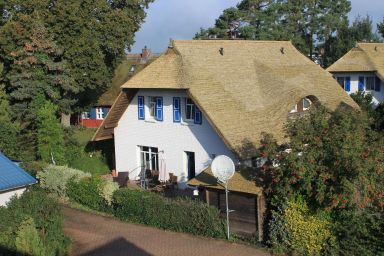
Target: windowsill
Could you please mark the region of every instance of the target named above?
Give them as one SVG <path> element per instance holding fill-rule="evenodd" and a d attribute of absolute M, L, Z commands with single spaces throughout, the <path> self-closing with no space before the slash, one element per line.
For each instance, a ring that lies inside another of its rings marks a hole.
<path fill-rule="evenodd" d="M 150 123 L 154 123 L 158 122 L 154 119 L 147 119 L 143 121 L 146 121 L 144 122 Z"/>
<path fill-rule="evenodd" d="M 189 120 L 185 121 L 181 121 L 181 125 L 186 126 L 194 126 L 194 120 L 188 121 Z"/>

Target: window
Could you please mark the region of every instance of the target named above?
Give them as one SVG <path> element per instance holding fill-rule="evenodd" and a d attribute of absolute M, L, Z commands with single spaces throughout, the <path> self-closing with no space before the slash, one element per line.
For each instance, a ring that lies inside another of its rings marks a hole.
<path fill-rule="evenodd" d="M 153 170 L 157 171 L 159 170 L 158 157 L 158 148 L 154 147 L 140 146 L 140 162 L 142 167 L 145 167 L 146 170 Z"/>
<path fill-rule="evenodd" d="M 155 118 L 156 116 L 156 97 L 154 97 L 150 96 L 149 98 L 148 105 L 149 111 L 149 115 L 151 118 Z"/>
<path fill-rule="evenodd" d="M 305 98 L 303 98 L 303 103 L 302 101 L 303 107 L 303 111 L 308 110 L 310 107 L 312 103 L 309 99 Z"/>
<path fill-rule="evenodd" d="M 301 112 L 309 110 L 312 104 L 311 100 L 310 100 L 307 98 L 302 98 L 294 107 L 290 112 L 290 113 L 294 113 Z"/>
<path fill-rule="evenodd" d="M 345 85 L 344 87 L 345 79 L 344 77 L 337 77 L 337 81 L 344 90 Z"/>
<path fill-rule="evenodd" d="M 90 119 L 90 113 L 88 112 L 82 112 L 81 118 L 84 119 Z"/>
<path fill-rule="evenodd" d="M 349 92 L 350 90 L 350 77 L 337 77 L 336 79 L 339 84 L 345 91 Z"/>
<path fill-rule="evenodd" d="M 375 77 L 366 77 L 365 80 L 365 86 L 366 90 L 373 90 L 371 91 L 375 90 Z"/>
<path fill-rule="evenodd" d="M 191 121 L 194 120 L 195 116 L 195 105 L 191 99 L 190 98 L 186 98 L 185 101 L 185 118 L 187 121 Z"/>
<path fill-rule="evenodd" d="M 103 119 L 104 114 L 103 109 L 104 108 L 96 108 L 96 119 Z"/>

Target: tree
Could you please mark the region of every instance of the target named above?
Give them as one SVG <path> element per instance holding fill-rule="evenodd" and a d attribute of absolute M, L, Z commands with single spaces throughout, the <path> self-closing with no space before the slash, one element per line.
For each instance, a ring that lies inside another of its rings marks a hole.
<path fill-rule="evenodd" d="M 207 38 L 211 36 L 222 38 L 228 38 L 231 33 L 228 34 L 230 26 L 235 20 L 239 25 L 237 31 L 238 37 L 258 40 L 262 39 L 275 40 L 291 40 L 293 43 L 303 54 L 312 56 L 316 46 L 329 40 L 343 25 L 348 23 L 347 15 L 351 8 L 349 0 L 334 1 L 328 0 L 293 1 L 289 0 L 243 0 L 234 8 L 226 9 L 216 22 L 214 28 L 202 29 L 194 38 Z"/>
<path fill-rule="evenodd" d="M 295 221 L 303 220 L 305 221 L 318 219 L 327 221 L 338 243 L 322 244 L 322 249 L 330 254 L 353 255 L 381 255 L 384 251 L 382 240 L 384 233 L 384 193 L 384 162 L 384 143 L 383 136 L 372 129 L 365 113 L 354 110 L 341 106 L 333 113 L 323 107 L 319 106 L 308 115 L 293 121 L 286 126 L 286 133 L 289 140 L 288 144 L 278 146 L 270 136 L 263 140 L 261 151 L 263 155 L 268 157 L 267 165 L 256 176 L 264 182 L 272 217 L 269 220 L 269 233 L 272 245 L 283 251 L 295 251 L 300 254 L 293 246 L 293 242 L 300 241 L 299 245 L 303 245 L 306 241 L 296 239 L 311 238 L 310 232 L 296 227 L 293 231 L 285 229 L 291 220 L 284 213 L 287 209 L 287 203 L 294 202 L 300 199 L 309 209 L 307 216 L 296 216 Z"/>
<path fill-rule="evenodd" d="M 33 0 L 29 1 L 15 0 L 10 0 L 5 2 L 4 10 L 8 13 L 6 23 L 0 32 L 5 37 L 0 40 L 0 61 L 4 62 L 7 73 L 13 64 L 12 57 L 8 55 L 17 48 L 26 44 L 30 38 L 29 27 L 40 22 L 47 32 L 46 38 L 51 40 L 62 52 L 61 60 L 65 62 L 68 69 L 68 79 L 75 82 L 71 85 L 76 86 L 68 96 L 77 100 L 75 105 L 69 104 L 71 111 L 91 104 L 109 86 L 114 70 L 125 54 L 125 50 L 130 48 L 134 41 L 134 34 L 139 28 L 145 17 L 144 11 L 153 0 L 118 0 L 114 1 L 98 0 L 54 0 Z M 23 23 L 24 19 L 29 21 Z"/>
<path fill-rule="evenodd" d="M 31 104 L 34 98 L 38 95 L 44 95 L 46 99 L 50 100 L 58 105 L 60 112 L 69 113 L 74 101 L 72 95 L 76 92 L 76 88 L 69 75 L 69 72 L 63 59 L 63 54 L 61 49 L 56 45 L 44 26 L 40 23 L 26 18 L 14 24 L 7 24 L 16 30 L 18 23 L 22 35 L 29 34 L 23 44 L 17 45 L 16 41 L 13 45 L 17 48 L 9 48 L 7 53 L 8 57 L 8 65 L 5 78 L 8 83 L 8 88 L 7 88 L 15 116 L 24 123 L 25 127 L 31 128 L 35 127 L 36 117 L 36 112 L 32 109 Z M 26 24 L 34 21 L 31 26 Z"/>
<path fill-rule="evenodd" d="M 381 23 L 377 24 L 377 28 L 379 33 L 380 33 L 383 38 L 384 36 L 384 19 Z"/>
<path fill-rule="evenodd" d="M 13 121 L 11 118 L 11 112 L 8 100 L 3 86 L 0 83 L 0 151 L 9 157 L 15 159 L 19 159 L 20 155 L 19 154 L 19 143 L 18 139 L 19 131 L 19 127 L 18 123 Z"/>
<path fill-rule="evenodd" d="M 336 34 L 331 36 L 328 41 L 325 42 L 319 47 L 324 48 L 324 53 L 323 59 L 325 68 L 329 66 L 340 58 L 356 45 L 357 42 L 380 42 L 380 39 L 377 34 L 373 33 L 372 20 L 369 15 L 364 18 L 359 16 L 354 20 L 351 26 L 348 26 L 348 23 L 343 24 Z"/>
<path fill-rule="evenodd" d="M 384 177 L 383 169 L 384 164 L 381 160 L 384 156 L 384 145 L 382 137 L 370 128 L 370 123 L 363 112 L 341 108 L 330 114 L 324 107 L 318 107 L 318 109 L 305 118 L 294 121 L 287 126 L 287 134 L 290 140 L 288 147 L 290 153 L 279 153 L 279 167 L 272 170 L 274 182 L 270 184 L 273 191 L 278 198 L 290 197 L 296 194 L 301 194 L 314 209 L 342 209 L 346 208 L 353 209 L 375 206 L 377 209 L 384 210 L 384 200 L 381 196 L 383 189 L 382 181 Z"/>
<path fill-rule="evenodd" d="M 65 157 L 64 132 L 62 127 L 59 121 L 56 116 L 57 106 L 50 101 L 46 101 L 42 107 L 38 111 L 37 116 L 38 120 L 37 133 L 37 146 L 38 150 L 37 151 L 40 158 L 44 161 L 49 163 L 53 162 L 61 165 L 65 163 Z"/>

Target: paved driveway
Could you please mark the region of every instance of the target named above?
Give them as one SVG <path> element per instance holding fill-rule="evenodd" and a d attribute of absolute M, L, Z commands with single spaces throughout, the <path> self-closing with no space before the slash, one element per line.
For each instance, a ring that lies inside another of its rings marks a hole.
<path fill-rule="evenodd" d="M 65 223 L 64 228 L 65 232 L 73 241 L 73 246 L 72 255 L 111 255 L 115 256 L 126 255 L 140 256 L 157 255 L 177 256 L 181 255 L 212 256 L 216 255 L 225 256 L 238 256 L 245 255 L 260 256 L 269 254 L 261 250 L 251 247 L 219 240 L 166 231 L 139 225 L 121 222 L 113 218 L 105 217 L 65 207 L 64 209 Z"/>

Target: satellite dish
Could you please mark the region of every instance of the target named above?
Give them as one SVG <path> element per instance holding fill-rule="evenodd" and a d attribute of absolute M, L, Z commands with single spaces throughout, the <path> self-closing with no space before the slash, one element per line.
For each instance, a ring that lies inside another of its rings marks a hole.
<path fill-rule="evenodd" d="M 211 169 L 213 174 L 220 182 L 227 183 L 229 179 L 231 179 L 234 174 L 235 170 L 235 166 L 232 160 L 232 159 L 227 156 L 223 155 L 218 155 L 220 156 L 215 157 L 211 165 Z"/>

